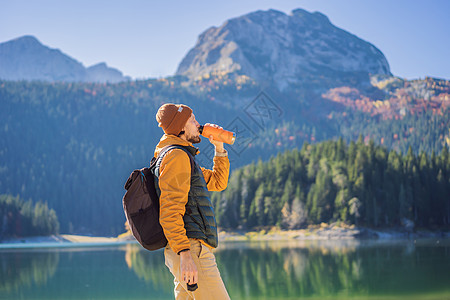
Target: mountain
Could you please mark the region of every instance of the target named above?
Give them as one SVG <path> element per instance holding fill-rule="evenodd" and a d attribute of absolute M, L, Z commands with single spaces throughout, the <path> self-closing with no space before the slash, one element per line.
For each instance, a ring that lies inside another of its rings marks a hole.
<path fill-rule="evenodd" d="M 273 82 L 282 89 L 286 87 L 288 83 L 296 83 L 311 75 L 336 77 L 347 72 L 357 72 L 390 75 L 390 67 L 383 53 L 371 44 L 333 25 L 326 16 L 318 12 L 310 13 L 301 9 L 295 9 L 290 15 L 274 10 L 258 11 L 236 18 L 228 20 L 221 27 L 211 27 L 200 35 L 196 44 L 187 54 L 179 64 L 176 74 L 196 78 L 208 74 L 220 74 L 236 72 L 247 75 L 257 80 Z"/>
<path fill-rule="evenodd" d="M 86 80 L 84 81 L 93 82 L 107 82 L 114 83 L 119 82 L 131 79 L 128 77 L 124 77 L 122 73 L 118 70 L 114 68 L 108 67 L 104 62 L 92 66 L 87 68 L 87 73 Z"/>
<path fill-rule="evenodd" d="M 91 67 L 86 68 L 79 62 L 65 54 L 59 50 L 50 48 L 42 44 L 34 36 L 24 36 L 0 44 L 0 78 L 4 80 L 31 80 L 54 81 L 77 82 L 110 82 L 112 83 L 129 80 L 129 77 L 124 77 L 122 73 L 115 69 L 107 67 L 105 63 L 101 63 Z"/>

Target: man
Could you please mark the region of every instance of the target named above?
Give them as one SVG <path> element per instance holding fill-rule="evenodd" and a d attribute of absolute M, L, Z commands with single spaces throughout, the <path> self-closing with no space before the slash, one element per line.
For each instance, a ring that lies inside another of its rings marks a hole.
<path fill-rule="evenodd" d="M 226 189 L 229 173 L 229 162 L 227 152 L 224 148 L 222 142 L 214 141 L 210 136 L 210 141 L 215 147 L 215 153 L 213 171 L 198 166 L 196 162 L 188 156 L 198 154 L 198 149 L 192 145 L 200 142 L 199 124 L 196 120 L 191 108 L 185 105 L 164 104 L 159 109 L 156 115 L 156 119 L 164 134 L 155 150 L 155 158 L 164 147 L 171 145 L 181 145 L 185 150 L 177 148 L 170 150 L 157 160 L 155 175 L 158 177 L 158 184 L 160 195 L 160 223 L 168 240 L 168 244 L 164 251 L 166 265 L 174 276 L 175 292 L 175 299 L 230 299 L 222 280 L 211 249 L 217 247 L 218 242 L 217 227 L 213 208 L 210 199 L 209 191 L 220 191 Z M 189 291 L 186 284 L 193 285 L 198 283 L 198 289 L 194 291 Z"/>

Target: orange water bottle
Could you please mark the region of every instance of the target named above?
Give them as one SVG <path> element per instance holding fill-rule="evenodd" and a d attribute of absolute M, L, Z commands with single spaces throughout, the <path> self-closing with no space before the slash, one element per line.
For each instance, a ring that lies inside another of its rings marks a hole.
<path fill-rule="evenodd" d="M 217 141 L 223 142 L 231 145 L 235 142 L 236 134 L 233 132 L 213 127 L 207 124 L 199 126 L 199 131 L 201 135 L 208 138 L 212 135 L 214 140 Z"/>

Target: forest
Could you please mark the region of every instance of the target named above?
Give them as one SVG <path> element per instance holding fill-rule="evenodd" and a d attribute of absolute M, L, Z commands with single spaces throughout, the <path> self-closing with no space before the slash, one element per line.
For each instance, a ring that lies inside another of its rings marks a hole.
<path fill-rule="evenodd" d="M 280 152 L 289 151 L 297 152 L 306 145 L 313 147 L 317 143 L 342 139 L 344 144 L 355 142 L 361 134 L 363 144 L 373 143 L 374 149 L 382 146 L 385 152 L 395 151 L 400 158 L 409 153 L 419 161 L 424 154 L 431 163 L 434 155 L 439 157 L 449 143 L 450 120 L 446 106 L 441 106 L 438 111 L 429 110 L 414 114 L 409 111 L 397 118 L 384 118 L 380 115 L 372 115 L 321 97 L 328 87 L 315 86 L 319 95 L 302 87 L 281 92 L 270 86 L 261 85 L 244 76 L 221 75 L 205 78 L 189 84 L 180 76 L 112 84 L 23 82 L 0 81 L 0 194 L 17 195 L 22 199 L 32 199 L 33 203 L 47 203 L 49 209 L 53 209 L 58 217 L 61 232 L 82 234 L 117 235 L 123 231 L 124 217 L 121 200 L 125 191 L 123 186 L 130 173 L 135 169 L 147 166 L 153 155 L 154 148 L 163 133 L 156 123 L 155 114 L 160 105 L 167 102 L 184 103 L 192 107 L 200 123 L 215 123 L 237 132 L 237 142 L 228 147 L 232 170 L 254 168 L 261 163 L 276 160 Z M 317 161 L 314 172 L 297 183 L 292 181 L 293 190 L 276 204 L 278 210 L 291 213 L 298 186 L 300 195 L 314 212 L 308 215 L 308 221 L 339 219 L 334 214 L 343 214 L 342 221 L 366 224 L 395 224 L 391 216 L 382 215 L 381 197 L 379 191 L 366 182 L 373 177 L 364 177 L 364 187 L 373 189 L 361 193 L 361 182 L 354 181 L 359 178 L 348 174 L 348 186 L 344 188 L 335 184 L 328 194 L 320 196 L 318 189 L 330 179 Z M 258 226 L 260 219 L 270 224 L 284 224 L 276 214 L 262 215 L 255 219 L 246 214 L 250 211 L 256 211 L 258 206 L 252 205 L 254 195 L 250 195 L 240 221 L 241 211 L 233 207 L 235 200 L 228 200 L 226 208 L 218 207 L 219 216 L 227 211 L 238 214 L 222 225 L 229 227 L 239 226 L 236 220 L 249 227 Z M 347 198 L 347 192 L 350 199 L 358 198 L 360 218 L 343 210 L 350 208 L 346 204 L 342 207 L 334 203 L 336 196 Z M 200 154 L 197 158 L 202 166 L 212 167 L 211 146 L 206 140 L 199 144 Z M 314 197 L 325 197 L 330 206 L 319 211 L 312 205 Z M 403 182 L 404 195 L 410 200 L 411 186 L 410 182 Z M 369 202 L 376 206 L 379 213 L 369 216 L 363 212 L 370 211 Z M 425 226 L 444 224 L 442 220 L 423 221 Z M 290 177 L 277 178 L 284 190 Z M 420 213 L 413 210 L 413 216 L 406 219 L 421 218 Z M 268 198 L 267 191 L 259 190 L 257 194 Z M 394 197 L 400 196 L 400 184 L 395 191 Z M 314 183 L 316 174 L 323 182 Z M 285 207 L 285 198 L 290 196 L 289 204 Z M 229 189 L 242 188 L 230 185 Z M 243 190 L 240 197 L 248 192 Z"/>
<path fill-rule="evenodd" d="M 49 208 L 47 204 L 40 201 L 33 203 L 31 199 L 27 201 L 22 200 L 19 196 L 15 197 L 7 195 L 0 195 L 0 215 L 1 219 L 0 226 L 0 242 L 4 239 L 31 236 L 44 236 L 59 233 L 59 222 L 54 210 Z"/>
<path fill-rule="evenodd" d="M 450 156 L 447 146 L 438 155 L 434 153 L 430 155 L 423 151 L 415 155 L 411 148 L 404 154 L 375 145 L 372 140 L 366 144 L 361 136 L 356 142 L 351 141 L 348 145 L 343 139 L 312 144 L 305 143 L 302 148 L 277 154 L 266 162 L 259 161 L 235 170 L 231 175 L 227 189 L 220 193 L 215 193 L 212 198 L 220 226 L 224 228 L 237 229 L 252 229 L 268 226 L 275 226 L 285 229 L 297 229 L 312 224 L 339 222 L 374 228 L 403 228 L 407 230 L 422 229 L 448 229 L 450 224 Z"/>

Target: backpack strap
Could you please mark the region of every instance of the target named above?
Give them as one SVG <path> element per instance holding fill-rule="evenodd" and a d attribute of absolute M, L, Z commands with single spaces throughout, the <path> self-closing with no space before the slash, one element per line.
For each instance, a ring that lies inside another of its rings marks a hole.
<path fill-rule="evenodd" d="M 157 157 L 153 157 L 149 168 L 144 168 L 140 170 L 136 170 L 133 174 L 136 172 L 140 172 L 141 180 L 144 180 L 148 191 L 152 199 L 158 199 L 158 194 L 157 196 L 156 191 L 154 188 L 155 177 L 160 177 L 155 175 L 157 162 L 161 157 L 161 161 L 165 154 L 169 151 L 173 149 L 180 149 L 186 152 L 190 160 L 191 170 L 191 176 L 194 171 L 195 163 L 194 157 L 192 155 L 187 149 L 180 145 L 168 145 L 163 148 L 159 153 Z M 126 188 L 133 182 L 129 179 L 126 184 Z M 159 202 L 154 204 L 159 208 Z M 131 174 L 130 178 L 133 176 Z"/>
<path fill-rule="evenodd" d="M 169 145 L 162 148 L 157 157 L 153 157 L 150 166 L 150 168 L 154 174 L 155 176 L 158 175 L 154 173 L 155 171 L 156 165 L 158 160 L 163 158 L 165 154 L 171 150 L 176 149 L 180 149 L 184 151 L 188 156 L 190 161 L 191 169 L 191 176 L 194 171 L 195 165 L 195 161 L 193 155 L 184 147 L 180 145 Z"/>

